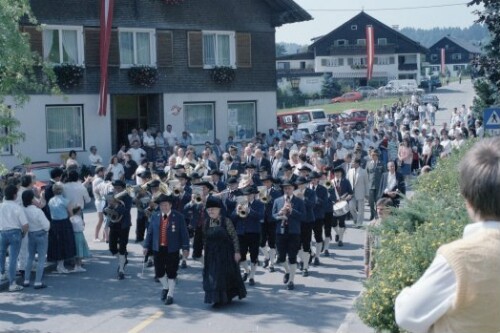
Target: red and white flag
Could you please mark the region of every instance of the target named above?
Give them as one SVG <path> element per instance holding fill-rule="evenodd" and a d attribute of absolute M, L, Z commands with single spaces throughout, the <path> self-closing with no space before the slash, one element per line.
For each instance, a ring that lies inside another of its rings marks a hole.
<path fill-rule="evenodd" d="M 444 76 L 446 74 L 445 59 L 445 48 L 441 48 L 441 72 Z"/>
<path fill-rule="evenodd" d="M 367 26 L 366 27 L 366 39 L 367 61 L 367 80 L 371 80 L 373 75 L 374 56 L 375 52 L 374 31 L 373 26 L 369 25 Z"/>
<path fill-rule="evenodd" d="M 111 38 L 111 34 L 114 0 L 101 0 L 100 27 L 100 67 L 101 73 L 100 78 L 99 105 L 98 116 L 106 116 L 107 107 L 108 85 L 108 61 Z"/>

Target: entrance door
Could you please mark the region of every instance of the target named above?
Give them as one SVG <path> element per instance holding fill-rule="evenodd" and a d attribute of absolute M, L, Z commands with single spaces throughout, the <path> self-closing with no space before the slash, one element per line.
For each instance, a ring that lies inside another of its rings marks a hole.
<path fill-rule="evenodd" d="M 113 124 L 113 142 L 114 152 L 118 151 L 122 144 L 129 145 L 128 140 L 128 135 L 134 129 L 151 129 L 155 132 L 163 129 L 163 111 L 162 94 L 150 94 L 146 95 L 112 95 Z"/>

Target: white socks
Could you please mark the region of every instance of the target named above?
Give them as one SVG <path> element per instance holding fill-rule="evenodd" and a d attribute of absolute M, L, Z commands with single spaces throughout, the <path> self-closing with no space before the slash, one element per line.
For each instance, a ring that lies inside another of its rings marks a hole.
<path fill-rule="evenodd" d="M 159 280 L 161 284 L 163 289 L 165 290 L 169 289 L 168 281 L 166 275 L 162 276 L 164 277 L 159 278 Z"/>
<path fill-rule="evenodd" d="M 244 261 L 240 262 L 240 264 L 246 273 L 249 273 L 249 268 L 248 263 L 245 259 Z"/>
<path fill-rule="evenodd" d="M 325 237 L 324 240 L 324 250 L 328 250 L 329 249 L 330 237 Z"/>
<path fill-rule="evenodd" d="M 287 260 L 285 260 L 284 264 L 283 262 L 283 266 L 284 268 L 286 273 L 289 273 L 290 271 L 289 265 Z"/>
<path fill-rule="evenodd" d="M 173 297 L 176 284 L 175 279 L 168 279 L 168 295 L 166 296 Z M 165 275 L 164 277 L 166 278 Z"/>
<path fill-rule="evenodd" d="M 123 273 L 124 272 L 124 268 L 126 260 L 126 259 L 125 255 L 118 254 L 119 264 L 119 271 Z"/>
<path fill-rule="evenodd" d="M 270 250 L 267 249 L 267 247 L 261 247 L 260 249 L 263 254 L 265 259 L 270 259 Z"/>
<path fill-rule="evenodd" d="M 275 262 L 276 254 L 276 249 L 271 249 L 273 248 L 269 249 L 269 256 L 270 262 L 270 266 L 274 266 Z"/>
<path fill-rule="evenodd" d="M 346 228 L 340 228 L 339 231 L 339 240 L 342 241 L 343 241 L 343 238 Z"/>
<path fill-rule="evenodd" d="M 320 256 L 323 245 L 323 242 L 317 242 L 315 246 L 316 250 L 316 256 L 320 257 L 318 256 Z"/>
<path fill-rule="evenodd" d="M 290 269 L 290 273 L 289 282 L 294 282 L 294 279 L 296 271 L 297 264 L 291 264 L 289 265 Z"/>
<path fill-rule="evenodd" d="M 256 271 L 257 267 L 257 264 L 252 263 L 251 266 L 249 277 L 251 279 L 253 279 L 255 276 Z"/>
<path fill-rule="evenodd" d="M 310 256 L 311 256 L 309 252 L 303 252 L 302 259 L 303 264 L 303 268 L 306 270 L 308 270 L 309 266 L 309 262 Z"/>

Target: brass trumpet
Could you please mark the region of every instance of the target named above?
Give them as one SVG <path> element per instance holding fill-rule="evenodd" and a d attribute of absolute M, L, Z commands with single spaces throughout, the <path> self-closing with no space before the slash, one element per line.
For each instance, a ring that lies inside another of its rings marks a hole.
<path fill-rule="evenodd" d="M 329 189 L 333 186 L 333 182 L 330 180 L 326 180 L 324 184 L 324 186 L 328 189 Z"/>
<path fill-rule="evenodd" d="M 237 210 L 237 215 L 241 218 L 245 218 L 248 216 L 249 210 L 248 201 L 246 197 L 238 197 L 237 201 L 238 203 L 236 210 Z"/>
<path fill-rule="evenodd" d="M 258 187 L 259 193 L 259 200 L 265 204 L 266 204 L 270 201 L 268 196 L 267 195 L 267 187 L 265 186 L 260 186 Z"/>
<path fill-rule="evenodd" d="M 201 204 L 203 201 L 203 191 L 201 187 L 197 186 L 198 187 L 193 187 L 193 191 L 192 192 L 195 196 L 194 201 L 196 202 L 194 203 Z"/>

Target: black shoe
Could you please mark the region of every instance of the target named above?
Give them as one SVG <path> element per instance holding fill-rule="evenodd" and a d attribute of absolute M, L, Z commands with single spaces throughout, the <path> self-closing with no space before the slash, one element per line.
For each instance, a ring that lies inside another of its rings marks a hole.
<path fill-rule="evenodd" d="M 299 264 L 299 270 L 302 271 L 304 266 L 304 264 L 305 263 L 301 262 Z"/>
<path fill-rule="evenodd" d="M 252 278 L 249 279 L 249 284 L 250 286 L 254 286 L 255 284 L 255 280 Z"/>
<path fill-rule="evenodd" d="M 285 273 L 284 277 L 283 278 L 283 283 L 286 284 L 290 281 L 289 280 L 290 274 L 289 273 Z"/>
<path fill-rule="evenodd" d="M 187 268 L 187 264 L 185 260 L 182 260 L 181 265 L 180 264 L 181 269 L 186 269 Z"/>
<path fill-rule="evenodd" d="M 339 240 L 338 242 L 338 246 L 341 247 L 344 245 L 342 241 Z"/>
<path fill-rule="evenodd" d="M 335 242 L 338 242 L 339 240 L 339 235 L 335 235 Z"/>
<path fill-rule="evenodd" d="M 173 304 L 173 297 L 171 296 L 167 296 L 165 303 L 166 305 L 170 305 Z"/>
<path fill-rule="evenodd" d="M 317 256 L 316 258 L 315 256 L 313 265 L 315 266 L 319 266 L 320 264 L 319 258 Z"/>
<path fill-rule="evenodd" d="M 309 264 L 311 264 L 316 257 L 316 255 L 315 254 L 311 254 L 309 260 Z"/>
<path fill-rule="evenodd" d="M 327 257 L 331 256 L 330 255 L 329 251 L 327 250 L 324 251 L 324 256 Z"/>
<path fill-rule="evenodd" d="M 294 290 L 294 284 L 291 280 L 287 285 L 287 289 L 290 290 Z"/>
<path fill-rule="evenodd" d="M 302 277 L 308 277 L 309 275 L 309 273 L 307 269 L 304 270 L 302 275 L 304 276 Z"/>
<path fill-rule="evenodd" d="M 156 283 L 160 283 L 159 279 L 156 277 L 154 277 L 154 280 Z"/>
<path fill-rule="evenodd" d="M 265 259 L 264 262 L 263 268 L 267 268 L 269 266 L 270 260 L 269 259 Z"/>
<path fill-rule="evenodd" d="M 118 274 L 118 278 L 119 280 L 123 280 L 125 277 L 124 272 L 119 272 Z"/>
<path fill-rule="evenodd" d="M 164 302 L 165 302 L 165 301 L 167 297 L 168 291 L 168 289 L 162 289 L 161 296 L 161 301 Z"/>
<path fill-rule="evenodd" d="M 23 284 L 23 288 L 24 286 L 26 288 L 30 286 L 30 283 L 28 282 L 23 282 L 22 286 Z"/>
<path fill-rule="evenodd" d="M 47 285 L 46 285 L 42 283 L 43 284 L 38 285 L 34 285 L 34 289 L 42 289 L 47 288 Z"/>
<path fill-rule="evenodd" d="M 246 281 L 248 278 L 248 273 L 247 272 L 243 273 L 243 274 L 242 278 L 243 282 L 247 282 Z"/>
<path fill-rule="evenodd" d="M 269 269 L 270 272 L 275 272 L 275 267 L 274 266 L 270 266 Z"/>

